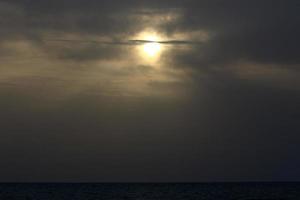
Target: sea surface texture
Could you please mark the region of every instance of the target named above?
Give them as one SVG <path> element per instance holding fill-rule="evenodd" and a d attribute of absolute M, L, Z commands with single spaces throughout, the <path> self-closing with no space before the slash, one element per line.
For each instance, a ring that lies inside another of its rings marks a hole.
<path fill-rule="evenodd" d="M 104 199 L 113 200 L 125 200 L 129 199 L 138 200 L 183 200 L 187 199 L 204 200 L 300 200 L 300 183 L 189 183 L 171 184 L 163 183 L 139 184 L 135 183 L 105 184 L 86 183 L 82 184 L 66 184 L 68 183 L 58 184 L 52 183 L 18 184 L 11 183 L 9 184 L 0 184 L 0 199 L 3 200 L 100 200 Z"/>

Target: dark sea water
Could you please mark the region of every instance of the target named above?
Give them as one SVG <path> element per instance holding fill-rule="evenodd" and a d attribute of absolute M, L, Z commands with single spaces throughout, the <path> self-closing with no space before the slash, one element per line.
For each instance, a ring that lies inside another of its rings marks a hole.
<path fill-rule="evenodd" d="M 11 183 L 9 184 L 0 184 L 0 199 L 7 200 L 99 200 L 103 199 L 114 200 L 125 200 L 129 199 L 140 200 L 170 200 L 185 199 L 208 200 L 300 200 L 300 183 L 190 183 L 166 184 L 168 183 L 134 184 L 127 183 L 119 184 L 66 184 L 68 183 L 60 184 L 51 183 L 47 184 L 36 184 L 15 184 Z"/>

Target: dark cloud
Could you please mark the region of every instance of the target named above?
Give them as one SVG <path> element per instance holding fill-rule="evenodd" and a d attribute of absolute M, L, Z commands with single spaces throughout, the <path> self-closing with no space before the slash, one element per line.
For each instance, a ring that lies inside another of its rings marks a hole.
<path fill-rule="evenodd" d="M 288 64 L 299 64 L 299 57 L 297 53 L 299 49 L 299 38 L 300 30 L 298 25 L 300 21 L 298 13 L 299 9 L 299 2 L 292 0 L 287 2 L 277 1 L 249 1 L 245 2 L 235 0 L 227 1 L 218 0 L 210 1 L 174 1 L 170 6 L 167 2 L 155 1 L 92 1 L 86 2 L 82 0 L 71 1 L 67 0 L 59 1 L 46 1 L 40 2 L 24 0 L 18 1 L 2 1 L 1 6 L 6 11 L 1 13 L 1 26 L 7 28 L 1 29 L 2 38 L 15 36 L 32 38 L 43 37 L 43 33 L 49 31 L 56 32 L 95 35 L 108 35 L 113 39 L 123 41 L 125 37 L 145 28 L 145 24 L 141 24 L 141 17 L 162 14 L 167 11 L 174 11 L 182 15 L 179 19 L 157 25 L 160 30 L 169 34 L 182 31 L 201 30 L 209 31 L 213 36 L 206 47 L 199 50 L 195 49 L 194 55 L 188 53 L 187 60 L 198 60 L 199 64 L 210 62 L 229 62 L 242 59 L 260 62 Z M 172 41 L 172 44 L 185 43 L 190 43 L 190 41 Z M 206 54 L 204 59 L 198 56 L 203 50 Z M 64 41 L 69 38 L 59 38 Z M 153 25 L 150 20 L 149 26 Z"/>
<path fill-rule="evenodd" d="M 300 3 L 295 0 L 254 0 L 250 1 L 232 0 L 174 0 L 170 1 L 154 0 L 42 0 L 0 0 L 0 157 L 1 181 L 173 181 L 300 180 L 299 143 L 300 96 L 299 67 Z M 148 28 L 156 30 L 164 36 L 160 43 L 165 49 L 157 62 L 145 61 L 134 49 L 152 41 L 136 36 Z"/>
<path fill-rule="evenodd" d="M 181 40 L 173 40 L 159 41 L 143 40 L 130 40 L 128 41 L 134 44 L 142 44 L 155 42 L 156 43 L 167 45 L 169 44 L 170 45 L 198 45 L 202 43 L 202 42 L 193 41 Z"/>
<path fill-rule="evenodd" d="M 215 81 L 213 85 L 207 84 L 199 94 L 190 101 L 183 103 L 152 98 L 126 100 L 122 99 L 98 98 L 86 95 L 78 96 L 54 109 L 46 109 L 37 105 L 40 97 L 33 97 L 22 98 L 11 91 L 7 94 L 1 93 L 1 104 L 3 108 L 0 116 L 7 122 L 1 125 L 2 129 L 7 131 L 1 133 L 1 153 L 3 180 L 24 181 L 38 180 L 67 181 L 195 181 L 228 180 L 296 180 L 299 173 L 296 169 L 292 174 L 283 170 L 294 166 L 299 160 L 297 154 L 298 144 L 299 96 L 291 92 L 282 90 L 266 89 L 259 86 L 243 84 L 239 81 L 228 81 L 220 87 Z M 31 102 L 29 107 L 26 102 Z"/>

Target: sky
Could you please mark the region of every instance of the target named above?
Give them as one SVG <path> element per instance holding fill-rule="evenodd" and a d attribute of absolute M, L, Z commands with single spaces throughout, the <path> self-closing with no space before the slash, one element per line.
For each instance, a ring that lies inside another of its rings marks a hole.
<path fill-rule="evenodd" d="M 0 0 L 0 182 L 185 182 L 240 181 L 300 181 L 300 54 L 300 25 L 300 2 L 296 0 L 174 0 L 42 0 Z"/>

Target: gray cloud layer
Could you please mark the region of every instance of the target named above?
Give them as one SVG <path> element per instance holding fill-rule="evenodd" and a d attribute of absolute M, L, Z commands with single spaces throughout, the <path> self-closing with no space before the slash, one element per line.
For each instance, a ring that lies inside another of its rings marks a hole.
<path fill-rule="evenodd" d="M 300 180 L 299 140 L 300 82 L 299 68 L 300 2 L 295 0 L 248 0 L 175 0 L 169 1 L 153 0 L 44 0 L 0 0 L 0 111 L 1 126 L 0 154 L 1 164 L 0 181 L 161 181 Z M 132 64 L 131 46 L 137 46 L 148 41 L 134 36 L 149 27 L 169 38 L 160 42 L 169 48 L 161 56 L 162 69 L 148 64 Z M 166 94 L 179 91 L 184 98 L 174 98 Z M 205 40 L 195 33 L 206 32 L 209 39 Z M 149 96 L 131 95 L 139 92 Z M 127 92 L 128 87 L 139 91 Z"/>
<path fill-rule="evenodd" d="M 291 0 L 284 2 L 279 0 L 271 1 L 225 1 L 219 0 L 209 1 L 172 1 L 171 6 L 168 2 L 154 1 L 91 1 L 87 2 L 81 0 L 71 1 L 67 0 L 59 1 L 45 1 L 41 2 L 21 0 L 22 1 L 2 1 L 1 6 L 2 10 L 1 15 L 1 38 L 5 39 L 13 37 L 23 37 L 41 39 L 43 33 L 50 31 L 55 32 L 100 35 L 109 35 L 114 39 L 121 40 L 125 37 L 144 28 L 146 24 L 141 24 L 142 17 L 160 14 L 171 11 L 179 13 L 183 16 L 175 22 L 168 21 L 156 26 L 162 31 L 170 34 L 181 31 L 204 30 L 211 32 L 214 36 L 205 49 L 205 59 L 198 57 L 199 51 L 195 51 L 195 55 L 190 54 L 181 56 L 181 59 L 194 60 L 198 65 L 203 63 L 212 62 L 207 59 L 213 60 L 213 62 L 230 62 L 239 59 L 261 62 L 287 64 L 299 64 L 299 40 L 298 36 L 300 32 L 298 24 L 300 20 L 298 15 L 299 7 L 298 1 Z M 148 12 L 137 12 L 140 10 L 148 10 Z M 148 26 L 152 26 L 150 19 Z"/>

